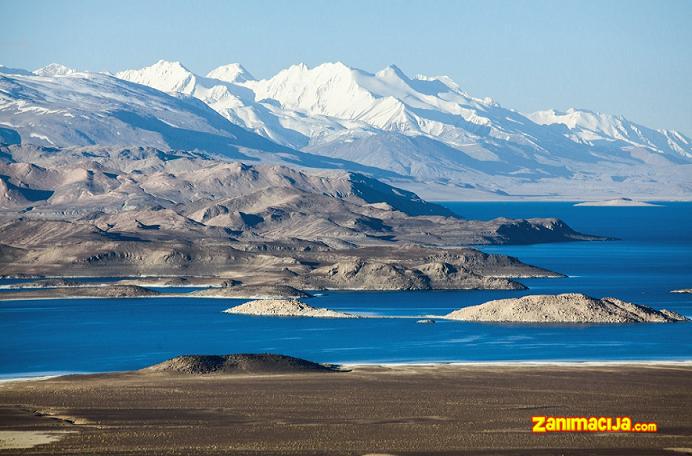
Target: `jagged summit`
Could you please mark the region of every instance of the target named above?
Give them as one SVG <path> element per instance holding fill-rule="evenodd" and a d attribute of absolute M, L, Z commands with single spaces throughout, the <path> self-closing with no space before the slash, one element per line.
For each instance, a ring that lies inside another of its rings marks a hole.
<path fill-rule="evenodd" d="M 375 74 L 380 78 L 397 78 L 406 81 L 410 80 L 406 74 L 395 64 L 391 64 L 382 70 Z"/>
<path fill-rule="evenodd" d="M 233 63 L 217 67 L 206 75 L 209 78 L 231 83 L 240 83 L 252 80 L 256 80 L 254 76 L 240 64 L 236 63 Z"/>

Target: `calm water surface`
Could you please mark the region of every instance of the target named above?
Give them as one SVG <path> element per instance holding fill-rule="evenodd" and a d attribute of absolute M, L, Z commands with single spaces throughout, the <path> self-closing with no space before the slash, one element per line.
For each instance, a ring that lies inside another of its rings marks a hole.
<path fill-rule="evenodd" d="M 140 368 L 176 355 L 194 353 L 276 352 L 327 362 L 403 362 L 546 360 L 692 360 L 692 324 L 573 325 L 561 326 L 490 324 L 439 321 L 433 325 L 418 325 L 415 318 L 338 320 L 270 318 L 227 315 L 221 311 L 245 300 L 155 298 L 151 299 L 125 299 L 16 301 L 0 302 L 0 376 L 33 375 L 60 372 L 92 372 Z M 610 208 L 574 207 L 569 203 L 445 203 L 450 208 L 467 218 L 490 219 L 497 217 L 559 217 L 579 231 L 621 238 L 612 242 L 546 244 L 526 246 L 482 246 L 482 251 L 513 255 L 527 262 L 569 275 L 562 279 L 524 279 L 529 291 L 390 292 L 329 292 L 308 301 L 313 305 L 376 316 L 440 315 L 458 308 L 500 298 L 536 293 L 583 292 L 597 297 L 614 296 L 659 308 L 664 307 L 692 317 L 692 295 L 670 294 L 671 289 L 692 287 L 692 203 L 665 203 L 663 208 Z"/>

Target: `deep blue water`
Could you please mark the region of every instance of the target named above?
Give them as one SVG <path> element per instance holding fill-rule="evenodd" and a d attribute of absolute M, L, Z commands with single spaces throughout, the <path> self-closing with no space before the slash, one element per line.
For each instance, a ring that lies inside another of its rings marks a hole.
<path fill-rule="evenodd" d="M 149 299 L 128 299 L 12 301 L 0 303 L 0 375 L 107 371 L 139 368 L 179 354 L 197 353 L 276 352 L 324 362 L 400 362 L 550 360 L 692 360 L 692 324 L 658 324 L 553 326 L 490 324 L 439 321 L 433 325 L 417 325 L 415 318 L 342 320 L 270 318 L 233 316 L 221 312 L 243 300 L 153 298 Z M 529 291 L 389 292 L 330 292 L 310 300 L 313 305 L 372 315 L 393 316 L 437 315 L 492 299 L 535 293 L 583 292 L 597 297 L 614 296 L 659 308 L 664 307 L 692 317 L 692 295 L 670 294 L 671 289 L 692 287 L 692 203 L 666 203 L 664 208 L 608 208 L 574 207 L 569 203 L 446 203 L 451 208 L 467 218 L 558 216 L 579 231 L 618 237 L 621 241 L 548 244 L 525 246 L 482 246 L 483 251 L 513 255 L 524 261 L 570 275 L 562 279 L 525 279 Z"/>

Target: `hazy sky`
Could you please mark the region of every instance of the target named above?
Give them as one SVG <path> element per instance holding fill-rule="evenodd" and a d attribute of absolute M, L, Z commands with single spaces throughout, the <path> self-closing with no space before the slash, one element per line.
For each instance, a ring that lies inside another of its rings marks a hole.
<path fill-rule="evenodd" d="M 503 105 L 527 112 L 552 107 L 563 109 L 573 106 L 622 115 L 655 128 L 675 128 L 692 135 L 692 1 L 552 1 L 288 1 L 100 1 L 96 0 L 70 1 L 0 0 L 0 14 L 3 18 L 0 34 L 0 63 L 9 66 L 33 69 L 55 61 L 84 70 L 112 71 L 149 65 L 160 59 L 179 60 L 194 72 L 203 74 L 221 64 L 239 62 L 258 77 L 266 77 L 291 64 L 303 62 L 311 66 L 327 61 L 339 61 L 374 73 L 392 62 L 409 74 L 449 75 L 475 97 L 491 96 Z"/>

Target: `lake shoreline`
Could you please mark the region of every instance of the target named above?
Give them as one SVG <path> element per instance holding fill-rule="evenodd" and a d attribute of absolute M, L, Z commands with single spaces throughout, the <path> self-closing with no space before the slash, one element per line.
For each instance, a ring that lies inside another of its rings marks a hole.
<path fill-rule="evenodd" d="M 427 368 L 431 369 L 462 368 L 504 368 L 508 369 L 529 367 L 544 368 L 559 367 L 589 370 L 593 368 L 639 368 L 643 367 L 664 368 L 692 367 L 692 358 L 686 359 L 618 360 L 546 360 L 486 361 L 447 361 L 373 362 L 325 362 L 320 364 L 337 366 L 345 370 L 352 370 L 376 368 L 388 369 Z M 16 377 L 11 374 L 1 374 L 0 379 L 0 388 L 7 384 L 15 382 L 38 382 L 46 380 L 69 378 L 77 378 L 83 376 L 118 375 L 138 372 L 134 370 L 118 370 L 112 371 L 86 372 L 82 371 L 53 373 L 38 373 L 34 376 L 30 373 L 19 373 Z"/>
<path fill-rule="evenodd" d="M 4 383 L 0 389 L 0 429 L 17 433 L 74 431 L 40 447 L 42 452 L 81 454 L 93 454 L 97 445 L 101 454 L 143 453 L 178 454 L 191 451 L 204 455 L 257 453 L 286 454 L 432 454 L 543 454 L 536 450 L 550 448 L 548 453 L 577 454 L 588 450 L 589 454 L 660 454 L 667 448 L 688 448 L 692 446 L 692 392 L 689 388 L 692 364 L 640 365 L 630 363 L 616 366 L 518 365 L 353 366 L 349 371 L 280 374 L 190 375 L 132 372 L 61 377 L 32 382 Z M 576 416 L 629 416 L 637 422 L 656 421 L 660 432 L 653 434 L 576 433 L 539 435 L 531 433 L 533 415 Z"/>

